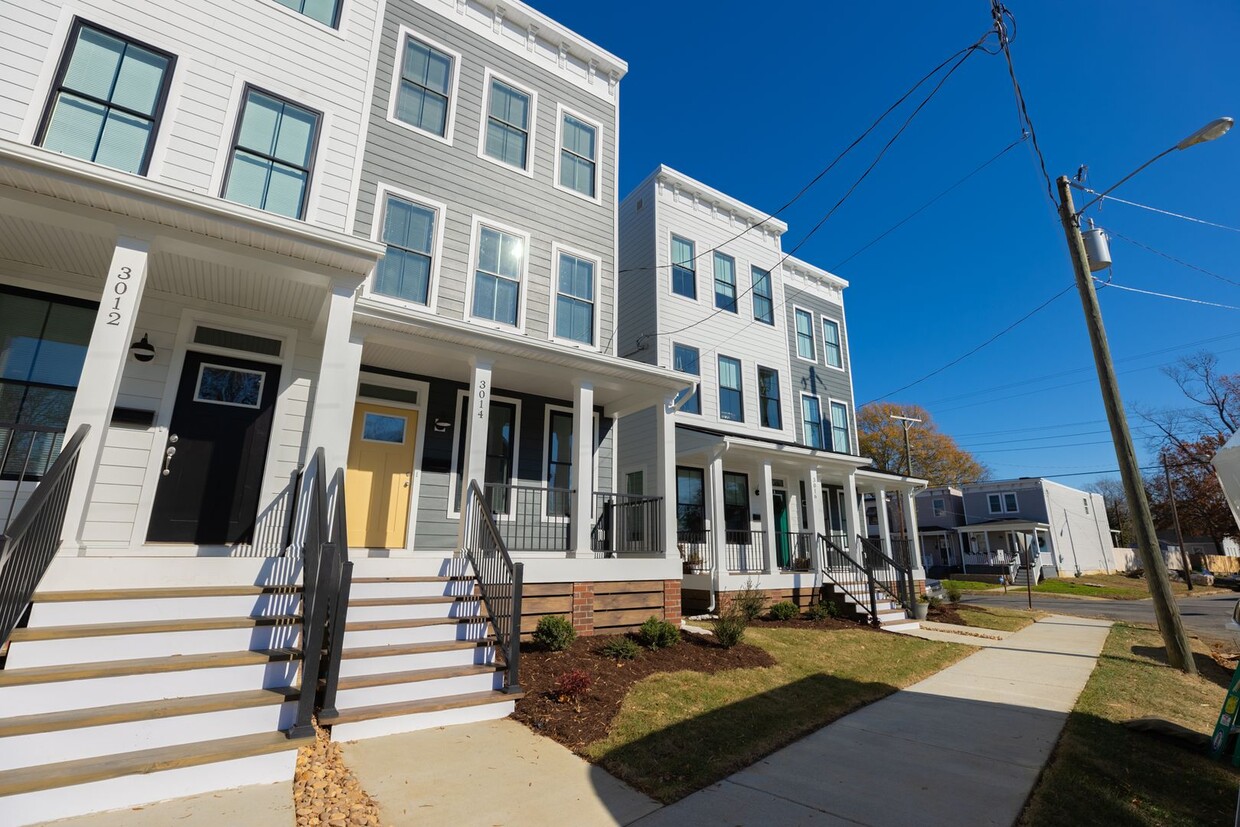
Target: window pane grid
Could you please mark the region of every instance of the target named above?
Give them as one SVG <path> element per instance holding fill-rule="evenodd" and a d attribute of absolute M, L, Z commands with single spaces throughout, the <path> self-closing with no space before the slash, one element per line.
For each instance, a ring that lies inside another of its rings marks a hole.
<path fill-rule="evenodd" d="M 481 226 L 478 263 L 476 271 L 472 315 L 515 326 L 517 321 L 520 293 L 520 282 L 524 260 L 524 241 L 519 237 Z"/>
<path fill-rule="evenodd" d="M 374 287 L 376 292 L 424 305 L 428 301 L 436 211 L 393 196 L 388 196 L 385 207 L 382 238 L 388 249 L 377 265 Z"/>
<path fill-rule="evenodd" d="M 548 444 L 546 477 L 548 488 L 553 489 L 572 490 L 572 459 L 573 417 L 569 412 L 551 411 L 548 422 L 547 445 Z M 547 516 L 569 516 L 570 498 L 561 493 L 548 492 L 546 511 Z"/>
<path fill-rule="evenodd" d="M 716 252 L 714 256 L 714 266 L 715 298 L 716 307 L 733 313 L 737 312 L 735 266 L 735 262 L 732 257 Z"/>
<path fill-rule="evenodd" d="M 719 381 L 719 414 L 721 419 L 739 422 L 744 422 L 743 405 L 743 394 L 741 384 L 741 364 L 738 360 L 721 355 L 718 359 Z"/>
<path fill-rule="evenodd" d="M 593 345 L 594 309 L 593 299 L 594 277 L 594 266 L 592 262 L 567 254 L 560 254 L 558 292 L 556 306 L 556 336 Z"/>
<path fill-rule="evenodd" d="M 530 104 L 529 96 L 498 80 L 492 80 L 488 109 L 488 119 L 485 151 L 487 155 L 510 165 L 525 169 L 527 165 L 528 133 L 528 123 Z"/>
<path fill-rule="evenodd" d="M 248 90 L 242 110 L 227 183 L 223 197 L 236 202 L 295 218 L 302 217 L 319 117 L 315 113 L 256 90 Z"/>
<path fill-rule="evenodd" d="M 759 367 L 758 372 L 758 379 L 760 402 L 760 420 L 762 426 L 777 429 L 782 428 L 779 379 L 778 371 Z"/>
<path fill-rule="evenodd" d="M 823 318 L 823 333 L 827 364 L 833 367 L 842 368 L 842 356 L 840 344 L 840 333 L 838 325 L 835 321 Z"/>
<path fill-rule="evenodd" d="M 754 315 L 755 320 L 774 325 L 774 313 L 770 272 L 755 266 L 751 268 Z"/>
<path fill-rule="evenodd" d="M 671 244 L 672 272 L 672 288 L 674 293 L 696 300 L 696 283 L 694 242 L 673 236 Z"/>
<path fill-rule="evenodd" d="M 805 359 L 816 360 L 816 351 L 814 339 L 812 315 L 807 312 L 797 308 L 795 316 L 798 356 Z"/>
<path fill-rule="evenodd" d="M 838 453 L 850 454 L 847 406 L 840 403 L 832 402 L 830 407 L 831 411 L 833 450 Z"/>
<path fill-rule="evenodd" d="M 411 125 L 442 137 L 446 134 L 450 87 L 453 65 L 453 57 L 411 37 L 406 40 L 395 114 L 396 118 Z"/>
<path fill-rule="evenodd" d="M 811 448 L 820 449 L 826 448 L 823 439 L 820 406 L 820 401 L 815 397 L 802 396 L 802 408 L 805 443 Z"/>
<path fill-rule="evenodd" d="M 276 0 L 276 2 L 327 26 L 335 28 L 339 22 L 337 18 L 339 6 L 338 0 Z"/>
<path fill-rule="evenodd" d="M 673 348 L 673 369 L 679 372 L 691 375 L 695 377 L 700 377 L 699 351 L 692 347 L 676 344 Z M 700 393 L 694 393 L 693 397 L 682 406 L 679 410 L 700 415 L 701 409 Z"/>
<path fill-rule="evenodd" d="M 596 133 L 594 128 L 572 116 L 565 114 L 562 121 L 560 184 L 590 197 L 595 197 L 595 147 Z"/>

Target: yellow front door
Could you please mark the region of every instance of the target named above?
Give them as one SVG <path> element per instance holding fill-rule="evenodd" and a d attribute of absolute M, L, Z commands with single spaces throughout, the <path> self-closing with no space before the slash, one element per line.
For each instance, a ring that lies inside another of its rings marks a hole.
<path fill-rule="evenodd" d="M 405 547 L 414 463 L 417 411 L 358 402 L 355 408 L 346 478 L 348 518 L 348 544 L 352 547 L 385 548 L 401 548 Z"/>

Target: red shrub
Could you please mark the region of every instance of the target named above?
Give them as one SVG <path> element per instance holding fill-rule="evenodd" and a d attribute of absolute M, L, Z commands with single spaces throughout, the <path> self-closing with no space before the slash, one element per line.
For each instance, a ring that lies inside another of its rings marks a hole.
<path fill-rule="evenodd" d="M 570 670 L 558 676 L 555 683 L 554 690 L 558 701 L 562 703 L 572 702 L 575 706 L 585 694 L 589 691 L 593 684 L 593 678 L 590 673 L 583 669 L 578 668 Z"/>

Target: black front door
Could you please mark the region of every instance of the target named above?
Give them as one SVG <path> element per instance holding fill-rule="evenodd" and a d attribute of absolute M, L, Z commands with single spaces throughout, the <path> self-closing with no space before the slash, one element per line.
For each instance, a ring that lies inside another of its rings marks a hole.
<path fill-rule="evenodd" d="M 208 544 L 245 543 L 252 540 L 281 369 L 277 365 L 187 351 L 175 403 L 147 537 L 148 541 Z"/>

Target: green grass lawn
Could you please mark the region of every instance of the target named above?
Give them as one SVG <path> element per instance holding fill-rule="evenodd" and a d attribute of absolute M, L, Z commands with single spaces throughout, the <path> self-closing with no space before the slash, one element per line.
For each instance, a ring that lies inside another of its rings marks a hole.
<path fill-rule="evenodd" d="M 1000 584 L 977 581 L 973 581 L 965 579 L 952 578 L 941 580 L 945 589 L 949 583 L 953 583 L 963 590 L 968 591 L 983 591 L 1003 588 Z"/>
<path fill-rule="evenodd" d="M 1212 732 L 1231 675 L 1205 656 L 1206 647 L 1194 640 L 1200 677 L 1192 678 L 1166 665 L 1158 632 L 1117 623 L 1110 634 L 1096 668 L 1068 720 L 1059 743 L 1019 822 L 1026 827 L 1090 824 L 1178 827 L 1232 824 L 1240 772 L 1180 743 L 1123 728 L 1120 723 L 1134 718 L 1159 717 L 1208 735 Z"/>
<path fill-rule="evenodd" d="M 1118 574 L 1110 575 L 1085 575 L 1080 578 L 1071 577 L 1045 580 L 1033 588 L 1033 592 L 1074 596 L 1085 596 L 1127 600 L 1149 598 L 1148 583 L 1142 578 L 1132 578 Z M 1181 596 L 1189 593 L 1185 584 L 1173 581 L 1171 584 L 1174 595 Z M 1197 585 L 1192 594 L 1216 594 L 1221 590 L 1204 587 Z"/>
<path fill-rule="evenodd" d="M 750 628 L 744 641 L 765 648 L 778 662 L 775 667 L 726 671 L 711 675 L 693 672 L 654 674 L 635 685 L 626 698 L 608 736 L 585 749 L 586 755 L 616 776 L 662 802 L 672 802 L 758 760 L 773 751 L 851 711 L 932 674 L 973 651 L 970 647 L 860 629 L 808 630 L 781 628 Z"/>
<path fill-rule="evenodd" d="M 1037 618 L 1045 616 L 1045 613 L 994 607 L 981 607 L 959 604 L 954 607 L 965 623 L 969 627 L 1014 632 L 1031 625 Z"/>

